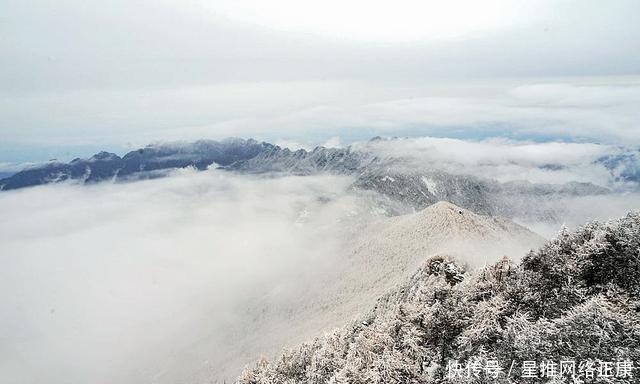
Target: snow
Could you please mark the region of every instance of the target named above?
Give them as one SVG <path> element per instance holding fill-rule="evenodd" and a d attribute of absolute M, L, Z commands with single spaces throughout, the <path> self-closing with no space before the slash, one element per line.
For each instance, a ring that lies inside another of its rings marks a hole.
<path fill-rule="evenodd" d="M 436 195 L 438 194 L 438 190 L 437 183 L 434 179 L 424 176 L 422 178 L 423 183 L 427 186 L 427 188 L 431 194 Z"/>
<path fill-rule="evenodd" d="M 385 181 L 395 182 L 395 179 L 392 177 L 387 175 L 383 177 L 382 180 Z"/>

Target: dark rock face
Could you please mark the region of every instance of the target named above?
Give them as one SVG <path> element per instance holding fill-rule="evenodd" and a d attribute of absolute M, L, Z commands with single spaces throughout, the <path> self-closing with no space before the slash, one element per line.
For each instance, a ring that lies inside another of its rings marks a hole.
<path fill-rule="evenodd" d="M 101 153 L 89 159 L 85 160 L 76 159 L 69 163 L 63 163 L 53 162 L 40 166 L 26 169 L 0 181 L 0 186 L 2 190 L 14 189 L 68 180 L 82 180 L 86 182 L 95 182 L 113 178 L 122 167 L 124 163 L 122 159 L 114 154 L 110 154 L 102 151 Z"/>
<path fill-rule="evenodd" d="M 353 186 L 357 189 L 370 190 L 378 192 L 392 200 L 400 202 L 416 210 L 420 210 L 439 201 L 447 201 L 459 206 L 470 209 L 478 214 L 495 214 L 495 207 L 494 194 L 499 188 L 499 183 L 481 179 L 468 175 L 456 175 L 441 171 L 433 170 L 426 170 L 422 172 L 410 171 L 398 171 L 383 167 L 378 167 L 365 170 L 359 175 Z"/>
<path fill-rule="evenodd" d="M 187 144 L 153 145 L 130 152 L 121 158 L 113 153 L 101 152 L 88 159 L 75 159 L 68 163 L 51 163 L 26 169 L 0 181 L 0 189 L 7 190 L 69 180 L 78 180 L 82 182 L 94 182 L 115 179 L 124 179 L 150 172 L 189 167 L 194 167 L 202 171 L 213 164 L 227 170 L 248 173 L 259 173 L 276 172 L 303 175 L 325 172 L 348 174 L 356 172 L 372 160 L 368 154 L 348 148 L 342 149 L 318 147 L 312 151 L 300 150 L 294 151 L 267 143 L 240 139 L 229 139 L 220 142 L 205 140 Z"/>
<path fill-rule="evenodd" d="M 421 171 L 382 166 L 380 167 L 368 167 L 357 178 L 353 185 L 355 189 L 375 191 L 392 201 L 401 203 L 405 206 L 414 210 L 421 210 L 439 201 L 447 201 L 459 206 L 469 209 L 478 214 L 496 215 L 513 217 L 526 212 L 528 216 L 543 220 L 555 221 L 554 213 L 546 209 L 544 202 L 554 198 L 601 195 L 611 192 L 606 188 L 589 183 L 570 182 L 563 184 L 535 184 L 525 181 L 518 181 L 501 183 L 497 181 L 468 175 L 451 174 L 443 171 L 428 169 Z"/>
<path fill-rule="evenodd" d="M 261 152 L 270 149 L 272 145 L 265 143 L 260 143 L 254 140 L 230 139 L 219 142 L 205 140 L 187 144 L 153 145 L 130 152 L 122 157 L 112 153 L 101 152 L 88 159 L 75 159 L 68 163 L 51 163 L 26 169 L 0 181 L 0 189 L 5 190 L 15 189 L 68 180 L 76 180 L 87 183 L 126 178 L 149 172 L 179 168 L 192 167 L 202 170 L 213 164 L 227 166 L 235 162 L 254 157 Z"/>
<path fill-rule="evenodd" d="M 640 182 L 640 151 L 628 151 L 622 154 L 605 156 L 596 161 L 601 164 L 606 168 L 607 168 L 614 178 L 619 181 L 636 183 Z"/>
<path fill-rule="evenodd" d="M 353 150 L 349 147 L 345 148 L 333 148 L 317 147 L 310 152 L 303 149 L 292 151 L 287 148 L 283 149 L 277 146 L 273 146 L 249 159 L 239 161 L 230 165 L 225 169 L 253 173 L 279 172 L 302 175 L 324 172 L 343 174 L 355 173 L 372 162 L 376 159 L 365 152 Z"/>

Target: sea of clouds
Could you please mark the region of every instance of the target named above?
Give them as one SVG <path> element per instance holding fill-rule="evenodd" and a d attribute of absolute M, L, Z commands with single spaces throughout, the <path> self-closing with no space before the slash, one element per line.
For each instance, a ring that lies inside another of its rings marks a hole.
<path fill-rule="evenodd" d="M 247 304 L 271 292 L 281 290 L 282 294 L 270 300 L 286 301 L 288 296 L 313 286 L 313 277 L 334 268 L 343 231 L 341 222 L 358 213 L 355 199 L 345 194 L 348 178 L 327 176 L 268 179 L 236 176 L 226 172 L 181 170 L 166 178 L 125 184 L 105 183 L 88 187 L 70 184 L 52 185 L 0 194 L 0 296 L 3 304 L 0 310 L 0 371 L 5 382 L 46 382 L 50 383 L 89 382 L 135 383 L 146 382 L 201 382 L 228 369 L 238 374 L 237 356 L 245 354 L 246 363 L 260 355 L 253 351 L 240 351 L 229 340 L 233 334 L 237 342 L 259 337 L 270 321 L 256 322 Z M 268 335 L 268 341 L 254 343 L 257 348 L 274 353 L 289 340 L 301 341 L 304 335 L 289 335 L 284 328 L 281 334 Z"/>
<path fill-rule="evenodd" d="M 548 238 L 553 237 L 562 225 L 573 228 L 593 220 L 603 221 L 624 215 L 631 210 L 640 209 L 640 187 L 636 177 L 622 177 L 626 174 L 638 174 L 640 153 L 635 149 L 622 146 L 594 143 L 562 142 L 558 141 L 540 142 L 495 138 L 476 140 L 430 137 L 407 137 L 356 143 L 353 148 L 371 151 L 380 158 L 403 160 L 397 166 L 410 172 L 442 170 L 452 173 L 502 182 L 522 182 L 558 185 L 573 182 L 593 184 L 608 189 L 608 193 L 583 196 L 551 196 L 538 202 L 557 215 L 558 221 L 531 221 L 531 217 L 512 217 L 518 222 Z M 624 157 L 628 160 L 617 163 L 608 163 L 602 159 Z"/>
<path fill-rule="evenodd" d="M 345 323 L 342 317 L 308 318 L 309 324 L 296 323 L 299 313 L 313 313 L 305 299 L 315 297 L 341 266 L 346 246 L 365 224 L 384 219 L 369 199 L 349 190 L 353 177 L 328 175 L 275 177 L 238 175 L 224 170 L 176 170 L 164 178 L 123 183 L 106 182 L 92 185 L 62 183 L 0 193 L 0 299 L 4 304 L 0 309 L 0 373 L 9 382 L 37 382 L 200 383 L 214 377 L 230 378 L 259 355 L 278 352 L 282 346 L 295 344 L 318 334 L 318 330 Z M 464 141 L 456 139 L 418 138 L 374 142 L 366 144 L 380 155 L 410 158 L 409 165 L 427 167 L 436 164 L 447 170 L 506 181 L 522 179 L 537 182 L 588 181 L 611 188 L 611 173 L 592 161 L 619 149 L 615 146 L 573 143 L 538 143 L 503 140 Z M 613 189 L 611 194 L 583 197 L 566 197 L 552 202 L 562 214 L 562 223 L 520 222 L 549 238 L 564 224 L 574 227 L 588 220 L 617 217 L 640 206 L 640 196 L 634 192 Z"/>

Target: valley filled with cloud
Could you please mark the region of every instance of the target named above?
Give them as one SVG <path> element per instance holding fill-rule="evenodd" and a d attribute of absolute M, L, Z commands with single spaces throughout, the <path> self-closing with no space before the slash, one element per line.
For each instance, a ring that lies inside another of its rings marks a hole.
<path fill-rule="evenodd" d="M 554 360 L 582 360 L 571 380 L 585 379 L 584 366 L 604 363 L 620 368 L 612 382 L 629 383 L 640 361 L 640 72 L 640 3 L 636 0 L 485 0 L 307 1 L 281 0 L 111 0 L 0 0 L 4 14 L 0 19 L 0 367 L 0 383 L 271 384 L 508 383 L 514 379 L 477 374 L 477 364 L 510 364 L 515 374 L 525 374 L 523 361 L 540 360 L 541 382 L 568 382 L 569 377 L 548 378 Z M 446 377 L 465 363 L 467 379 Z"/>
<path fill-rule="evenodd" d="M 501 233 L 502 247 L 484 238 L 461 240 L 442 228 L 425 229 L 423 240 L 402 239 L 402 233 L 411 234 L 417 224 L 401 224 L 379 205 L 386 198 L 375 191 L 353 190 L 354 176 L 324 174 L 305 176 L 240 174 L 211 168 L 202 172 L 191 168 L 175 170 L 158 179 L 82 185 L 74 181 L 3 192 L 0 196 L 0 251 L 3 266 L 0 279 L 6 303 L 0 321 L 3 334 L 2 372 L 14 381 L 39 380 L 66 382 L 71 376 L 75 381 L 170 382 L 237 375 L 244 365 L 266 353 L 271 354 L 345 322 L 372 305 L 378 295 L 403 280 L 425 253 L 443 251 L 456 254 L 475 267 L 497 260 L 503 251 L 516 260 L 541 242 L 533 238 L 512 243 Z M 591 182 L 610 188 L 618 185 L 603 166 L 592 162 L 617 148 L 592 144 L 542 144 L 502 141 L 471 142 L 453 139 L 421 138 L 362 142 L 377 156 L 402 159 L 401 168 L 417 172 L 439 166 L 456 174 L 482 174 L 505 181 L 518 180 L 549 183 L 570 181 Z M 573 228 L 588 220 L 620 216 L 631 206 L 639 206 L 640 194 L 623 189 L 591 196 L 556 196 L 545 203 L 558 215 L 555 221 L 518 220 L 544 236 L 553 237 L 563 223 Z M 411 220 L 438 223 L 432 216 Z M 448 241 L 439 240 L 437 233 L 448 233 Z M 561 164 L 558 168 L 543 166 Z"/>

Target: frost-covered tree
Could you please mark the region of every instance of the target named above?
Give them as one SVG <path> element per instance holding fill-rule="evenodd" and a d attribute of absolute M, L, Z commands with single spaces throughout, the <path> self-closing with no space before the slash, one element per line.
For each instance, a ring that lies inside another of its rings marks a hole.
<path fill-rule="evenodd" d="M 494 362 L 548 362 L 542 369 L 555 370 L 554 361 L 569 360 L 593 362 L 600 360 L 615 362 L 640 361 L 640 213 L 631 213 L 622 219 L 603 223 L 593 222 L 572 232 L 563 229 L 557 237 L 538 250 L 530 253 L 517 265 L 506 259 L 478 271 L 470 272 L 450 258 L 439 256 L 428 260 L 405 285 L 381 298 L 373 311 L 350 325 L 285 353 L 270 363 L 263 359 L 237 379 L 240 384 L 301 383 L 508 383 L 505 376 L 492 377 L 493 371 L 477 370 L 467 378 L 449 376 L 452 361 L 473 362 L 486 366 Z M 569 377 L 543 377 L 518 379 L 523 383 L 573 383 Z M 595 383 L 636 383 L 640 378 L 609 377 L 586 380 Z M 519 378 L 528 367 L 515 365 L 512 373 Z"/>

